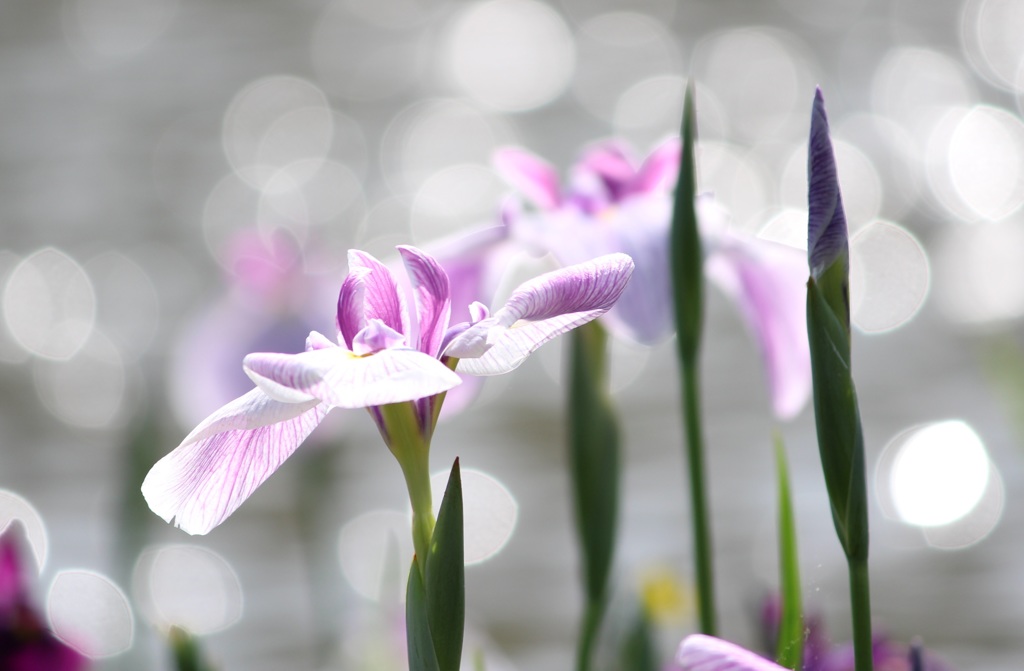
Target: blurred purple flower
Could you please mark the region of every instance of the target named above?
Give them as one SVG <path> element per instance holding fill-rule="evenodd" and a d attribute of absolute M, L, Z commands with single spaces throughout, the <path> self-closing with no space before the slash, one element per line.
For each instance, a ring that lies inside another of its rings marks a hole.
<path fill-rule="evenodd" d="M 829 642 L 822 619 L 817 613 L 806 613 L 805 618 L 805 643 L 802 671 L 854 671 L 855 666 L 853 643 L 833 645 Z M 911 661 L 912 647 L 895 642 L 883 634 L 876 633 L 873 640 L 873 666 L 876 671 L 951 671 L 951 667 L 935 656 L 926 652 L 921 652 L 921 668 L 914 668 Z M 761 629 L 763 633 L 765 649 L 773 656 L 781 614 L 781 604 L 778 595 L 769 595 L 762 604 L 761 617 Z"/>
<path fill-rule="evenodd" d="M 251 383 L 238 366 L 238 361 L 251 351 L 284 351 L 302 341 L 311 330 L 320 330 L 330 325 L 329 319 L 320 320 L 320 314 L 336 297 L 337 277 L 310 273 L 305 269 L 302 251 L 290 237 L 280 232 L 268 238 L 247 229 L 234 236 L 225 251 L 228 266 L 223 293 L 201 311 L 186 320 L 172 355 L 170 385 L 171 400 L 176 414 L 184 424 L 195 424 L 207 416 L 209 408 L 224 404 L 250 389 Z"/>
<path fill-rule="evenodd" d="M 513 370 L 532 352 L 554 337 L 604 314 L 622 294 L 634 266 L 625 254 L 610 255 L 541 276 L 520 286 L 492 316 L 480 302 L 469 306 L 470 320 L 451 325 L 451 287 L 448 275 L 433 258 L 413 247 L 398 247 L 408 274 L 414 307 L 409 310 L 405 296 L 389 269 L 367 253 L 354 250 L 349 253 L 349 273 L 342 285 L 337 307 L 337 343 L 314 331 L 306 339 L 306 351 L 298 354 L 257 353 L 246 356 L 242 367 L 257 387 L 208 416 L 178 447 L 152 467 L 141 488 L 152 510 L 189 533 L 207 533 L 230 515 L 304 441 L 331 408 L 368 408 L 389 445 L 388 429 L 378 406 L 414 401 L 419 431 L 429 440 L 444 393 L 461 382 L 452 368 L 474 375 L 495 375 Z"/>
<path fill-rule="evenodd" d="M 20 524 L 13 523 L 0 533 L 0 669 L 7 671 L 79 671 L 87 668 L 87 659 L 83 656 L 57 639 L 45 625 L 42 617 L 33 609 L 29 596 L 28 576 L 23 561 L 25 551 L 24 533 Z"/>
<path fill-rule="evenodd" d="M 505 215 L 508 237 L 538 253 L 550 253 L 562 264 L 576 263 L 601 254 L 621 251 L 633 257 L 636 267 L 634 278 L 621 299 L 602 320 L 616 335 L 650 346 L 670 336 L 673 329 L 669 252 L 672 193 L 677 176 L 680 151 L 678 141 L 665 142 L 640 163 L 632 158 L 630 148 L 615 140 L 593 145 L 573 168 L 567 185 L 563 188 L 553 167 L 540 158 L 519 148 L 506 148 L 495 155 L 496 169 L 518 191 L 529 208 L 509 209 Z M 806 268 L 803 254 L 795 249 L 730 231 L 724 210 L 709 196 L 701 196 L 697 206 L 705 252 L 707 276 L 737 303 L 765 361 L 775 415 L 782 419 L 792 418 L 803 408 L 810 393 L 810 364 L 805 319 Z"/>

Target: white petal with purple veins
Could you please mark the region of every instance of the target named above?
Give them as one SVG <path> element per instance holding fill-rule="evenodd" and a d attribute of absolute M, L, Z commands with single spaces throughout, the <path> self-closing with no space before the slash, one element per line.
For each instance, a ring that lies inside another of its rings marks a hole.
<path fill-rule="evenodd" d="M 142 492 L 151 509 L 167 521 L 175 520 L 176 526 L 191 534 L 205 534 L 225 520 L 281 465 L 319 424 L 328 410 L 324 405 L 279 404 L 255 390 L 221 409 L 195 431 L 177 448 L 161 459 L 150 471 L 142 484 Z M 252 416 L 264 420 L 275 418 L 271 424 L 248 428 Z M 249 408 L 251 415 L 239 414 L 242 408 Z"/>
<path fill-rule="evenodd" d="M 622 293 L 633 270 L 633 261 L 624 254 L 611 254 L 580 264 L 545 274 L 520 286 L 511 296 L 506 304 L 491 317 L 473 325 L 453 340 L 446 353 L 460 358 L 458 371 L 474 375 L 495 375 L 511 371 L 539 347 L 556 336 L 601 316 L 612 306 Z M 489 348 L 481 355 L 476 355 L 485 343 Z"/>

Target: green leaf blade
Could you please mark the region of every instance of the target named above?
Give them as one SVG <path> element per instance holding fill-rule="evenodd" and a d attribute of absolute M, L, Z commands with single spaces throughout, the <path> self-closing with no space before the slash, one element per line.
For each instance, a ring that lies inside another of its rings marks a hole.
<path fill-rule="evenodd" d="M 459 460 L 455 459 L 430 543 L 430 549 L 426 564 L 426 602 L 428 623 L 439 671 L 460 671 L 465 621 L 464 518 L 463 501 Z"/>

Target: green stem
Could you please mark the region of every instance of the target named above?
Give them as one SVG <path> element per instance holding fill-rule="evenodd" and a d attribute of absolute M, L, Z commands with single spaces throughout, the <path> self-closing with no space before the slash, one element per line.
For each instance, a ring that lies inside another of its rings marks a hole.
<path fill-rule="evenodd" d="M 580 542 L 585 594 L 585 612 L 581 626 L 576 668 L 583 671 L 589 668 L 594 645 L 607 606 L 609 577 L 613 561 L 618 511 L 618 496 L 620 473 L 619 432 L 608 385 L 608 335 L 596 320 L 575 329 L 570 336 L 569 432 L 569 458 L 577 530 Z"/>
<path fill-rule="evenodd" d="M 862 558 L 849 558 L 848 562 L 850 583 L 855 663 L 855 671 L 872 671 L 873 665 L 870 596 L 868 564 L 867 557 Z"/>
<path fill-rule="evenodd" d="M 597 633 L 604 615 L 605 605 L 604 601 L 589 601 L 587 605 L 583 620 L 577 653 L 576 671 L 588 671 L 590 667 L 590 662 Z"/>
<path fill-rule="evenodd" d="M 378 406 L 388 432 L 387 439 L 389 447 L 401 466 L 406 483 L 413 511 L 412 532 L 414 549 L 421 576 L 425 576 L 426 563 L 435 521 L 433 511 L 429 469 L 429 443 L 421 431 L 414 404 L 409 402 Z"/>
<path fill-rule="evenodd" d="M 716 635 L 716 623 L 711 538 L 704 472 L 703 437 L 700 413 L 700 401 L 697 365 L 695 361 L 685 361 L 682 367 L 683 395 L 683 408 L 686 436 L 686 445 L 691 497 L 691 510 L 700 628 L 701 632 L 708 635 Z"/>

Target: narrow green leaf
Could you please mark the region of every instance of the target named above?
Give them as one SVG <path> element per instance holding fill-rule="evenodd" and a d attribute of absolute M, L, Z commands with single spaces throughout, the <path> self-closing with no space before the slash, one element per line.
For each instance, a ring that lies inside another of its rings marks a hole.
<path fill-rule="evenodd" d="M 699 355 L 703 324 L 703 255 L 696 210 L 696 161 L 695 157 L 696 129 L 694 91 L 690 81 L 685 94 L 681 127 L 682 147 L 678 180 L 675 196 L 670 242 L 670 249 L 678 354 L 680 363 L 682 411 L 685 428 L 687 465 L 689 478 L 694 559 L 701 633 L 714 635 L 717 629 L 715 607 L 711 533 L 705 488 L 704 443 L 700 406 Z"/>
<path fill-rule="evenodd" d="M 661 666 L 655 646 L 649 615 L 644 608 L 639 608 L 628 632 L 622 652 L 622 667 L 627 671 L 658 671 Z"/>
<path fill-rule="evenodd" d="M 801 668 L 803 653 L 803 628 L 802 601 L 795 518 L 784 445 L 780 433 L 775 434 L 775 450 L 777 470 L 778 500 L 778 535 L 781 602 L 781 616 L 776 649 L 776 658 L 779 665 L 796 670 Z"/>
<path fill-rule="evenodd" d="M 677 187 L 675 192 L 670 247 L 678 347 L 685 366 L 695 362 L 700 344 L 703 321 L 703 295 L 704 291 L 703 254 L 696 211 L 696 200 L 697 194 L 695 149 L 696 135 L 695 105 L 692 81 L 686 88 L 681 128 L 682 148 Z"/>
<path fill-rule="evenodd" d="M 426 589 L 428 622 L 439 671 L 460 671 L 465 615 L 463 504 L 459 460 L 455 459 L 430 543 L 430 551 L 426 563 Z"/>
<path fill-rule="evenodd" d="M 607 369 L 607 333 L 599 323 L 591 322 L 572 331 L 570 338 L 569 431 L 569 455 L 576 524 L 581 543 L 586 603 L 578 650 L 577 669 L 589 669 L 589 659 L 594 641 L 602 620 L 607 599 L 609 576 L 613 560 L 617 525 L 620 460 L 619 453 L 619 429 L 608 390 Z"/>
<path fill-rule="evenodd" d="M 409 671 L 440 671 L 432 640 L 428 620 L 426 591 L 418 563 L 414 558 L 411 566 L 407 585 L 406 606 L 406 633 Z"/>

